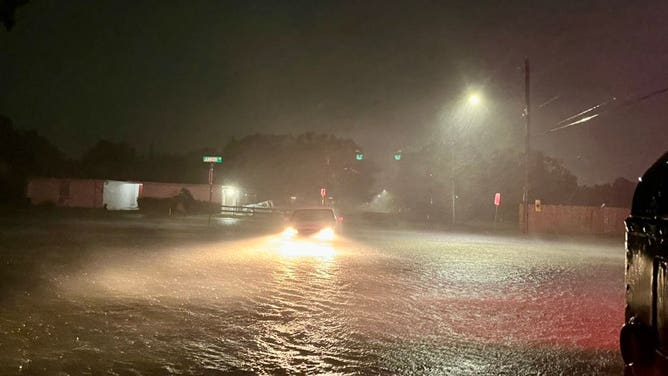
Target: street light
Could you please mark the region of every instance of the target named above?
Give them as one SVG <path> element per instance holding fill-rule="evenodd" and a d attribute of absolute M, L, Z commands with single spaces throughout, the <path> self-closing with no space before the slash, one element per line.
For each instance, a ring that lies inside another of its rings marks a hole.
<path fill-rule="evenodd" d="M 453 129 L 451 139 L 451 175 L 451 210 L 452 216 L 451 220 L 453 226 L 456 222 L 456 195 L 455 162 L 455 132 Z M 467 106 L 463 110 L 468 120 L 467 128 L 471 124 L 472 120 L 472 112 L 474 108 L 478 107 L 481 103 L 481 98 L 479 94 L 475 93 L 470 93 L 467 99 Z"/>

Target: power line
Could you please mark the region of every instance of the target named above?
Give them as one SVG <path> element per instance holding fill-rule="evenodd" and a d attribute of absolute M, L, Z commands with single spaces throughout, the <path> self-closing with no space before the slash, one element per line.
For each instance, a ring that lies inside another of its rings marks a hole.
<path fill-rule="evenodd" d="M 615 107 L 609 107 L 610 104 L 616 101 L 616 97 L 612 97 L 611 99 L 607 100 L 558 122 L 559 126 L 551 129 L 547 132 L 553 132 L 565 129 L 575 125 L 582 124 L 596 118 L 605 113 L 625 108 L 658 95 L 668 92 L 668 87 L 656 90 L 644 95 L 633 98 L 630 98 Z M 597 113 L 580 118 L 582 116 L 597 110 L 602 110 Z M 567 123 L 572 120 L 575 120 L 569 123 Z"/>

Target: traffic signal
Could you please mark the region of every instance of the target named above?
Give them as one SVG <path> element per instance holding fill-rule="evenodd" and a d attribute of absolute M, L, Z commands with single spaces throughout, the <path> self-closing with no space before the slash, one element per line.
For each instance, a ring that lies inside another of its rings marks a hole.
<path fill-rule="evenodd" d="M 402 158 L 402 153 L 400 149 L 399 151 L 397 151 L 394 155 L 394 160 L 396 161 L 400 161 Z"/>
<path fill-rule="evenodd" d="M 363 160 L 364 159 L 364 155 L 361 151 L 357 150 L 356 149 L 355 155 L 355 159 L 359 161 Z"/>

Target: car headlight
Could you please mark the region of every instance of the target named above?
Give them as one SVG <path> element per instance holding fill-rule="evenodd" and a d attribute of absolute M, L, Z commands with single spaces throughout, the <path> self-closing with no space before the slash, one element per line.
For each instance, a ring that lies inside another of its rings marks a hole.
<path fill-rule="evenodd" d="M 298 234 L 297 230 L 291 227 L 288 227 L 283 231 L 282 236 L 286 238 L 291 238 Z"/>
<path fill-rule="evenodd" d="M 334 238 L 334 230 L 330 226 L 319 231 L 315 236 L 316 239 L 321 240 L 333 240 Z"/>

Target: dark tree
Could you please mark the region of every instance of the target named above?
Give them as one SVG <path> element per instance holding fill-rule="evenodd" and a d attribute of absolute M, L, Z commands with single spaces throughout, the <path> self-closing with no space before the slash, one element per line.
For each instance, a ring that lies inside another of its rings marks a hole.
<path fill-rule="evenodd" d="M 136 172 L 138 160 L 134 148 L 124 143 L 116 143 L 105 140 L 100 140 L 92 147 L 85 152 L 81 159 L 81 173 L 82 177 L 103 179 L 126 180 L 130 180 L 138 178 Z"/>
<path fill-rule="evenodd" d="M 21 200 L 25 193 L 25 186 L 28 177 L 33 176 L 58 177 L 73 173 L 72 163 L 65 158 L 62 152 L 55 147 L 45 138 L 33 131 L 22 131 L 14 128 L 10 119 L 0 116 L 0 201 L 14 201 Z"/>
<path fill-rule="evenodd" d="M 312 203 L 318 202 L 320 189 L 325 187 L 329 190 L 329 194 L 337 200 L 349 203 L 360 202 L 368 198 L 373 182 L 374 169 L 368 161 L 355 161 L 355 150 L 360 148 L 352 140 L 338 138 L 331 135 L 307 133 L 296 136 L 288 135 L 253 135 L 232 141 L 225 147 L 223 155 L 225 159 L 222 168 L 224 179 L 227 184 L 235 184 L 255 191 L 259 199 L 272 199 L 280 202 L 294 196 L 303 202 Z"/>
<path fill-rule="evenodd" d="M 0 0 L 0 21 L 4 26 L 7 31 L 11 30 L 15 24 L 15 15 L 17 8 L 26 4 L 29 0 Z"/>

